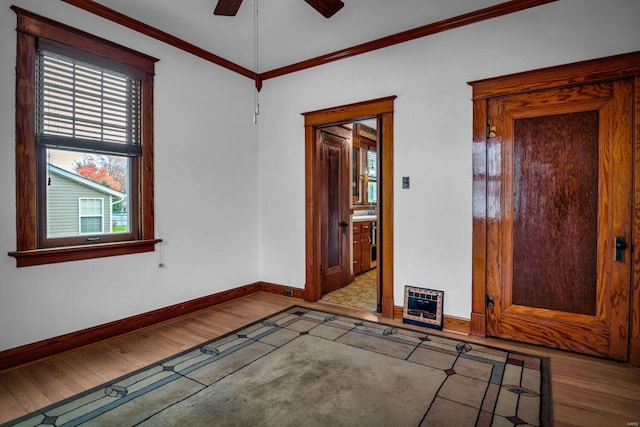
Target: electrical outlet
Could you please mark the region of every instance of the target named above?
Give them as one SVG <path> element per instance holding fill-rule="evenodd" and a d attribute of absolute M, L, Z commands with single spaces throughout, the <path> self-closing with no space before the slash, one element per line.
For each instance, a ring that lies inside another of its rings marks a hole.
<path fill-rule="evenodd" d="M 285 289 L 284 294 L 285 296 L 289 296 L 292 297 L 293 295 L 293 290 L 291 289 Z"/>

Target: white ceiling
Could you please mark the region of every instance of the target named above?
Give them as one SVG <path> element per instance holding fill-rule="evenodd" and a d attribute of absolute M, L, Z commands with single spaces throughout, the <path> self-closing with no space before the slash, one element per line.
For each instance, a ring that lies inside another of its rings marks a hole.
<path fill-rule="evenodd" d="M 345 6 L 329 19 L 323 17 L 303 0 L 258 0 L 259 50 L 258 72 L 264 72 L 380 38 L 501 3 L 506 0 L 343 0 Z M 218 0 L 96 0 L 96 2 L 136 19 L 246 68 L 254 71 L 254 0 L 244 0 L 236 17 L 215 16 L 212 12 Z"/>

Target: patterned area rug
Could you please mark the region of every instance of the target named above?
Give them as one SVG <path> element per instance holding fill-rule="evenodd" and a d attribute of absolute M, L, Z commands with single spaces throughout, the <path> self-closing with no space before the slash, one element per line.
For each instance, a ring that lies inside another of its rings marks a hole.
<path fill-rule="evenodd" d="M 549 372 L 547 359 L 477 345 L 433 335 L 298 307 L 293 307 L 258 322 L 110 383 L 11 422 L 2 426 L 77 426 L 362 426 L 476 426 L 551 425 Z"/>

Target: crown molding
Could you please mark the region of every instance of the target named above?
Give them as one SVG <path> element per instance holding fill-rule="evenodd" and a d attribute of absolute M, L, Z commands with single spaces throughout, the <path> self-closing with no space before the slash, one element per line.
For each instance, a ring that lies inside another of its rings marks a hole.
<path fill-rule="evenodd" d="M 257 77 L 255 72 L 232 62 L 179 38 L 154 27 L 137 20 L 91 0 L 61 0 L 64 2 L 111 21 L 165 43 L 242 75 L 253 80 Z"/>
<path fill-rule="evenodd" d="M 265 72 L 261 74 L 262 81 L 273 78 L 347 58 L 370 52 L 431 35 L 453 29 L 538 6 L 558 1 L 559 0 L 511 0 L 503 3 L 433 23 L 364 43 L 317 57 Z"/>
<path fill-rule="evenodd" d="M 172 35 L 91 0 L 61 0 L 64 2 L 153 38 L 254 80 L 259 91 L 264 81 L 273 78 L 315 67 L 409 41 L 501 16 L 558 1 L 559 0 L 511 0 L 496 5 L 426 25 L 347 48 L 299 62 L 258 74 L 246 68 L 232 62 Z"/>

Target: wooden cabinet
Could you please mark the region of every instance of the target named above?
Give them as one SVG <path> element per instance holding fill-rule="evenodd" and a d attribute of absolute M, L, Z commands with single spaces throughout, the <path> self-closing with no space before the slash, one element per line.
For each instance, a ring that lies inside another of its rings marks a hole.
<path fill-rule="evenodd" d="M 372 268 L 371 263 L 371 221 L 363 221 L 361 222 L 353 222 L 353 274 L 355 275 L 366 272 Z"/>
<path fill-rule="evenodd" d="M 360 274 L 362 271 L 362 267 L 361 246 L 362 248 L 361 239 L 361 222 L 353 222 L 353 248 L 352 252 L 353 264 L 352 270 L 354 275 Z"/>

